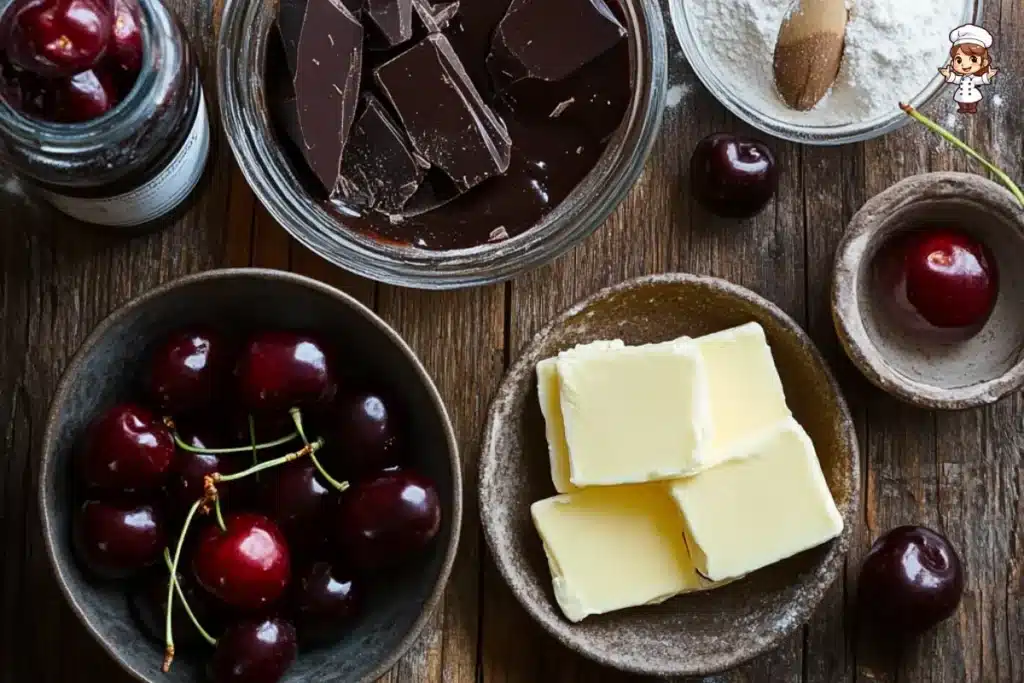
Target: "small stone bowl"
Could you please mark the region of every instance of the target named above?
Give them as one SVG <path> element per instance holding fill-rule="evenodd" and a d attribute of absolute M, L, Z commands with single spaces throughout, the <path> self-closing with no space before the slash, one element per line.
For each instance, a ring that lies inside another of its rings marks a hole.
<path fill-rule="evenodd" d="M 710 675 L 734 667 L 778 645 L 810 618 L 813 610 L 842 569 L 851 529 L 856 525 L 860 486 L 857 438 L 847 405 L 825 361 L 802 329 L 776 306 L 748 290 L 719 279 L 682 274 L 666 274 L 629 281 L 604 290 L 566 311 L 539 332 L 507 374 L 489 411 L 480 464 L 480 508 L 485 536 L 498 569 L 523 607 L 546 630 L 564 645 L 602 664 L 636 674 L 660 676 Z M 695 337 L 753 321 L 759 322 L 765 330 L 785 388 L 790 408 L 812 438 L 831 492 L 844 519 L 845 529 L 839 538 L 713 591 L 676 597 L 664 603 L 590 617 L 575 625 L 566 620 L 554 600 L 551 577 L 540 539 L 531 521 L 530 504 L 556 494 L 551 479 L 543 418 L 538 403 L 535 369 L 539 361 L 581 343 L 620 338 L 628 344 L 658 343 L 687 335 Z"/>
<path fill-rule="evenodd" d="M 88 424 L 112 403 L 140 396 L 139 377 L 150 346 L 176 328 L 210 323 L 231 332 L 256 329 L 297 329 L 313 331 L 335 347 L 342 369 L 359 370 L 402 397 L 408 410 L 410 443 L 416 443 L 415 466 L 436 482 L 442 506 L 442 527 L 428 552 L 369 594 L 362 617 L 344 638 L 332 646 L 301 653 L 282 683 L 370 683 L 385 674 L 415 641 L 441 599 L 456 554 L 462 513 L 461 471 L 455 438 L 447 412 L 433 383 L 416 356 L 398 334 L 358 301 L 327 285 L 292 273 L 255 269 L 233 269 L 200 273 L 166 284 L 138 298 L 111 314 L 86 340 L 63 375 L 52 404 L 43 438 L 39 496 L 46 548 L 60 586 L 78 619 L 111 657 L 138 680 L 147 683 L 197 683 L 208 680 L 203 669 L 212 651 L 201 645 L 197 651 L 180 651 L 169 674 L 160 673 L 163 648 L 146 638 L 129 611 L 125 583 L 96 583 L 85 576 L 72 554 L 70 524 L 74 503 L 70 459 Z"/>
<path fill-rule="evenodd" d="M 849 357 L 872 383 L 904 401 L 924 408 L 952 410 L 965 409 L 993 403 L 1024 385 L 1024 246 L 1024 210 L 1013 196 L 1001 186 L 978 175 L 958 173 L 932 173 L 907 178 L 869 200 L 853 218 L 837 252 L 833 286 L 833 315 L 837 333 Z M 997 263 L 1000 293 L 991 316 L 980 331 L 963 334 L 911 329 L 893 307 L 893 292 L 882 285 L 877 273 L 880 256 L 891 240 L 908 230 L 926 225 L 961 229 L 988 246 Z"/>

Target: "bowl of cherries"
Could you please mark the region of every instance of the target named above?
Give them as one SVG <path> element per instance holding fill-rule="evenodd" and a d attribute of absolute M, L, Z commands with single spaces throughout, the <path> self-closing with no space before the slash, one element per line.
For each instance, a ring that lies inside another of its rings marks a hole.
<path fill-rule="evenodd" d="M 40 499 L 46 542 L 59 584 L 84 625 L 120 664 L 142 681 L 237 683 L 376 680 L 409 648 L 439 602 L 455 557 L 462 509 L 460 465 L 452 427 L 437 390 L 414 354 L 395 332 L 361 304 L 329 286 L 293 274 L 241 268 L 194 275 L 156 289 L 115 312 L 88 338 L 64 374 L 52 405 L 44 439 Z"/>

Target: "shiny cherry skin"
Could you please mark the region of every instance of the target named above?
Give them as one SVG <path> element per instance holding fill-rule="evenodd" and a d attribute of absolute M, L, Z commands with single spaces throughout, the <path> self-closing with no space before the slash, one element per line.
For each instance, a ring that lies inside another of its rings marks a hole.
<path fill-rule="evenodd" d="M 112 37 L 107 49 L 107 60 L 112 63 L 113 67 L 127 74 L 136 75 L 141 69 L 143 54 L 143 43 L 140 26 L 139 6 L 135 0 L 114 0 L 113 16 Z"/>
<path fill-rule="evenodd" d="M 113 33 L 114 0 L 27 0 L 17 9 L 9 24 L 6 46 L 8 56 L 14 64 L 24 69 L 49 78 L 67 78 L 96 66 L 104 55 Z"/>
<path fill-rule="evenodd" d="M 338 639 L 350 628 L 360 613 L 363 603 L 363 595 L 361 587 L 350 573 L 340 571 L 329 562 L 315 562 L 297 576 L 291 590 L 290 598 L 299 638 L 304 646 L 327 643 Z"/>
<path fill-rule="evenodd" d="M 366 391 L 351 391 L 341 393 L 317 421 L 318 435 L 324 437 L 328 447 L 321 458 L 332 475 L 337 471 L 347 476 L 361 476 L 399 464 L 401 459 L 400 452 L 402 444 L 400 418 L 392 408 L 390 401 L 380 394 Z"/>
<path fill-rule="evenodd" d="M 192 563 L 193 573 L 201 586 L 229 606 L 248 613 L 257 612 L 275 603 L 285 591 L 291 578 L 290 552 L 284 536 L 278 526 L 265 516 L 252 513 L 238 513 L 225 516 L 226 531 L 222 531 L 214 522 L 200 532 Z"/>
<path fill-rule="evenodd" d="M 289 622 L 277 616 L 268 619 L 238 622 L 228 627 L 219 639 L 209 669 L 209 676 L 213 683 L 278 683 L 296 659 L 298 652 L 295 627 Z"/>
<path fill-rule="evenodd" d="M 162 646 L 165 638 L 165 621 L 169 574 L 164 568 L 146 577 L 129 594 L 129 606 L 133 615 L 146 635 Z M 187 574 L 179 572 L 178 581 L 193 612 L 201 625 L 216 638 L 218 619 L 211 607 L 208 595 L 197 587 Z M 178 596 L 176 594 L 172 617 L 172 625 L 175 644 L 181 647 L 190 647 L 199 644 L 204 641 L 185 611 Z"/>
<path fill-rule="evenodd" d="M 67 79 L 51 82 L 46 93 L 43 116 L 51 120 L 66 123 L 76 123 L 89 121 L 101 117 L 116 106 L 118 99 L 118 92 L 113 78 L 109 72 L 91 70 L 79 73 Z"/>
<path fill-rule="evenodd" d="M 144 407 L 132 404 L 120 404 L 110 409 L 91 425 L 85 446 L 79 458 L 79 472 L 83 482 L 87 487 L 109 491 L 130 492 L 148 491 L 158 488 L 166 481 L 174 456 L 175 446 L 172 434 L 159 418 Z"/>
<path fill-rule="evenodd" d="M 709 211 L 721 217 L 730 218 L 750 218 L 761 212 L 775 195 L 778 185 L 778 175 L 774 156 L 766 144 L 758 140 L 725 133 L 715 133 L 700 141 L 693 152 L 690 165 L 691 186 L 695 199 Z"/>
<path fill-rule="evenodd" d="M 435 484 L 425 477 L 408 470 L 390 470 L 356 484 L 340 498 L 332 527 L 335 538 L 348 557 L 359 569 L 375 569 L 395 566 L 418 554 L 439 532 L 441 521 L 440 499 Z"/>
<path fill-rule="evenodd" d="M 243 347 L 236 369 L 239 396 L 247 409 L 257 414 L 283 413 L 294 407 L 303 407 L 325 403 L 335 396 L 337 388 L 332 362 L 323 345 L 312 336 L 284 331 L 274 331 L 253 335 Z"/>
<path fill-rule="evenodd" d="M 864 561 L 860 572 L 858 601 L 863 614 L 869 618 L 875 628 L 896 636 L 912 636 L 928 630 L 952 615 L 959 604 L 964 589 L 964 574 L 959 556 L 949 541 L 943 536 L 927 528 L 915 526 L 903 526 L 886 533 L 875 542 Z"/>
<path fill-rule="evenodd" d="M 186 515 L 191 506 L 204 495 L 205 477 L 214 473 L 229 474 L 241 471 L 250 465 L 246 454 L 220 454 L 198 453 L 177 447 L 166 488 L 168 502 L 173 513 L 179 517 Z M 208 427 L 195 427 L 178 425 L 179 436 L 186 444 L 195 448 L 224 448 L 224 442 L 211 435 L 212 429 Z M 244 488 L 248 480 L 244 479 L 237 482 L 228 483 L 217 488 L 223 506 L 230 505 L 235 498 L 235 493 Z"/>
<path fill-rule="evenodd" d="M 149 395 L 164 414 L 176 417 L 200 411 L 223 398 L 230 381 L 234 360 L 228 341 L 217 331 L 206 328 L 197 328 L 174 332 L 162 341 L 150 357 L 147 386 Z"/>
<path fill-rule="evenodd" d="M 263 486 L 264 494 L 264 510 L 279 526 L 284 533 L 293 551 L 302 554 L 313 553 L 326 547 L 327 543 L 326 524 L 328 504 L 334 494 L 334 489 L 320 479 L 315 467 L 307 457 L 276 468 L 267 478 Z"/>
<path fill-rule="evenodd" d="M 941 328 L 959 328 L 980 326 L 986 322 L 994 307 L 998 293 L 998 274 L 995 260 L 987 247 L 964 233 L 950 230 L 939 229 L 916 231 L 908 235 L 903 243 L 906 296 L 911 306 L 931 325 Z"/>
<path fill-rule="evenodd" d="M 105 579 L 123 578 L 161 561 L 163 550 L 167 544 L 165 521 L 159 509 L 151 505 L 108 501 L 88 500 L 75 513 L 72 524 L 74 545 L 79 560 L 92 574 Z"/>

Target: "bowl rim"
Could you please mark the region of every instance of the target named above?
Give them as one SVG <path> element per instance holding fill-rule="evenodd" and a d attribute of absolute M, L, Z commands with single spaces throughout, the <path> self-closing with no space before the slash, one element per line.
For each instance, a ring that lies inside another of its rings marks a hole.
<path fill-rule="evenodd" d="M 49 484 L 53 478 L 55 457 L 51 447 L 56 437 L 60 410 L 87 354 L 129 313 L 174 290 L 200 282 L 256 278 L 296 285 L 322 293 L 353 309 L 387 336 L 410 362 L 426 389 L 441 420 L 448 447 L 450 474 L 452 481 L 451 528 L 440 570 L 429 595 L 423 604 L 420 614 L 392 652 L 369 673 L 361 679 L 361 683 L 372 683 L 393 667 L 417 640 L 441 601 L 452 573 L 460 538 L 464 503 L 462 468 L 457 439 L 448 411 L 434 382 L 418 357 L 400 335 L 371 309 L 352 296 L 336 288 L 311 278 L 291 272 L 272 269 L 244 267 L 215 269 L 180 277 L 148 291 L 119 306 L 99 323 L 82 343 L 62 373 L 48 411 L 42 444 L 37 491 L 41 524 L 47 558 L 62 593 L 75 614 L 92 637 L 122 669 L 144 683 L 158 682 L 135 668 L 121 655 L 119 647 L 102 635 L 97 625 L 77 598 L 67 581 L 65 569 L 57 561 L 56 544 L 61 532 L 56 523 Z"/>
<path fill-rule="evenodd" d="M 665 273 L 635 278 L 603 288 L 559 313 L 525 344 L 516 360 L 508 369 L 489 408 L 478 466 L 478 492 L 484 536 L 492 558 L 506 584 L 532 619 L 564 646 L 602 665 L 632 674 L 660 676 L 703 676 L 717 674 L 747 662 L 773 649 L 809 620 L 844 566 L 861 503 L 860 447 L 855 425 L 844 395 L 829 365 L 813 341 L 800 325 L 775 304 L 749 289 L 720 278 L 686 273 Z M 491 486 L 497 461 L 498 433 L 503 429 L 502 418 L 516 393 L 513 379 L 532 365 L 538 345 L 556 329 L 598 302 L 623 292 L 666 283 L 675 285 L 708 287 L 757 305 L 798 339 L 825 380 L 829 390 L 835 397 L 839 414 L 838 429 L 845 437 L 848 444 L 845 468 L 850 485 L 848 503 L 839 508 L 845 525 L 810 579 L 814 585 L 803 594 L 782 628 L 773 630 L 767 638 L 740 653 L 733 652 L 698 662 L 680 662 L 669 670 L 624 663 L 608 653 L 593 650 L 576 642 L 571 630 L 574 626 L 557 615 L 550 620 L 538 613 L 516 578 L 521 573 L 514 569 L 507 555 L 499 551 L 500 543 L 495 529 L 497 504 Z"/>
<path fill-rule="evenodd" d="M 879 388 L 909 404 L 933 410 L 962 410 L 992 404 L 1024 386 L 1024 356 L 1000 376 L 959 388 L 942 388 L 914 380 L 891 367 L 884 361 L 885 354 L 868 334 L 858 298 L 858 287 L 864 258 L 868 257 L 880 231 L 889 225 L 889 221 L 878 221 L 873 217 L 879 212 L 900 210 L 924 201 L 966 199 L 986 212 L 1000 216 L 1006 223 L 1016 225 L 1019 233 L 1024 237 L 1024 210 L 1010 192 L 992 180 L 973 173 L 941 171 L 919 174 L 903 179 L 869 199 L 853 217 L 836 251 L 832 288 L 832 315 L 835 329 L 847 355 L 866 378 Z"/>

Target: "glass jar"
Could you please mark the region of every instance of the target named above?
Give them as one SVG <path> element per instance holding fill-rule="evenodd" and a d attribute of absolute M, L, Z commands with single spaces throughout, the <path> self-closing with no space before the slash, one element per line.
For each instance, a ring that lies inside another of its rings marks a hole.
<path fill-rule="evenodd" d="M 142 67 L 132 89 L 116 107 L 99 118 L 80 123 L 56 123 L 25 116 L 0 99 L 0 150 L 10 166 L 26 180 L 39 196 L 67 215 L 89 223 L 138 233 L 163 227 L 188 207 L 187 201 L 204 175 L 211 139 L 208 115 L 197 63 L 178 18 L 158 0 L 139 0 L 143 50 Z M 0 16 L 7 11 L 12 0 L 0 0 Z"/>
<path fill-rule="evenodd" d="M 558 205 L 528 231 L 504 241 L 469 248 L 436 251 L 385 242 L 344 226 L 341 219 L 303 185 L 274 135 L 265 97 L 264 68 L 271 27 L 275 20 L 277 3 L 246 0 L 226 0 L 218 43 L 217 71 L 219 103 L 228 140 L 246 180 L 272 216 L 300 243 L 334 264 L 365 277 L 395 285 L 426 289 L 449 289 L 501 282 L 552 260 L 597 230 L 627 195 L 642 172 L 660 128 L 667 92 L 667 51 L 664 21 L 657 0 L 620 0 L 629 33 L 633 92 L 622 122 L 592 172 Z"/>

